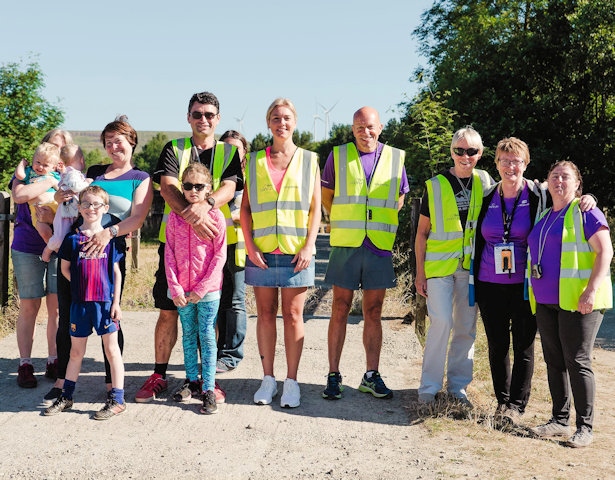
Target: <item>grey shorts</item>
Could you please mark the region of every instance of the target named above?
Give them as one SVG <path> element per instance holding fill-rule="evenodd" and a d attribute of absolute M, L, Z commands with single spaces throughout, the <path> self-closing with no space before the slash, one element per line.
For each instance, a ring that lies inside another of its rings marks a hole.
<path fill-rule="evenodd" d="M 40 255 L 22 252 L 11 249 L 11 255 L 13 266 L 15 276 L 17 280 L 17 287 L 20 298 L 27 299 L 44 298 L 47 294 L 57 294 L 57 270 L 58 260 L 56 255 L 52 255 L 50 262 L 46 263 L 42 261 Z"/>
<path fill-rule="evenodd" d="M 352 290 L 371 290 L 392 288 L 396 285 L 397 281 L 393 266 L 392 257 L 382 257 L 375 254 L 364 246 L 356 247 L 338 247 L 332 246 L 325 278 L 325 282 L 333 285 Z"/>

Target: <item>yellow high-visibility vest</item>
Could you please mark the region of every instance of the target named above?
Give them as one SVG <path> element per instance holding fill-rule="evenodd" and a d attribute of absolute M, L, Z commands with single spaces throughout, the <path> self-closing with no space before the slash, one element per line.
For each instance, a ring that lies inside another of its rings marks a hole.
<path fill-rule="evenodd" d="M 562 244 L 559 283 L 559 307 L 567 311 L 578 311 L 578 301 L 588 284 L 594 264 L 596 256 L 589 243 L 585 238 L 582 215 L 579 205 L 579 199 L 574 199 L 565 214 L 562 235 Z M 602 282 L 595 295 L 593 310 L 599 310 L 612 307 L 612 285 L 610 271 Z M 536 310 L 536 301 L 531 283 L 531 276 L 530 272 L 531 262 L 528 261 L 528 270 L 526 276 L 528 280 L 530 305 L 534 314 Z"/>
<path fill-rule="evenodd" d="M 245 192 L 248 192 L 252 219 L 252 234 L 255 245 L 264 253 L 272 252 L 278 248 L 285 254 L 296 254 L 305 244 L 308 232 L 309 212 L 315 186 L 316 172 L 319 167 L 317 154 L 298 147 L 289 164 L 278 193 L 269 174 L 265 150 L 247 154 L 245 178 Z"/>
<path fill-rule="evenodd" d="M 426 181 L 428 196 L 431 227 L 427 241 L 425 259 L 425 273 L 427 278 L 442 277 L 455 273 L 461 258 L 464 269 L 469 269 L 477 220 L 482 206 L 483 192 L 491 183 L 488 172 L 474 168 L 470 202 L 465 229 L 462 228 L 458 207 L 452 187 L 444 175 L 438 175 Z"/>
<path fill-rule="evenodd" d="M 212 174 L 213 182 L 212 188 L 214 192 L 218 189 L 221 183 L 221 177 L 224 171 L 229 165 L 236 151 L 236 147 L 232 145 L 222 142 L 217 142 L 214 155 L 213 168 Z M 177 159 L 179 160 L 179 166 L 178 179 L 181 181 L 182 174 L 190 162 L 192 154 L 192 147 L 191 138 L 185 138 L 172 140 L 172 146 Z M 237 236 L 231 216 L 228 204 L 224 204 L 219 207 L 225 218 L 227 230 L 227 244 L 233 244 L 237 243 Z M 164 212 L 159 233 L 159 241 L 166 244 L 166 227 L 169 214 L 171 210 L 169 205 L 165 202 Z"/>
<path fill-rule="evenodd" d="M 405 151 L 384 145 L 379 159 L 368 186 L 359 154 L 354 142 L 332 148 L 335 172 L 335 190 L 330 215 L 331 232 L 330 241 L 331 246 L 359 247 L 367 236 L 376 247 L 382 250 L 391 251 L 395 240 L 398 224 L 398 209 L 399 193 L 405 156 Z"/>

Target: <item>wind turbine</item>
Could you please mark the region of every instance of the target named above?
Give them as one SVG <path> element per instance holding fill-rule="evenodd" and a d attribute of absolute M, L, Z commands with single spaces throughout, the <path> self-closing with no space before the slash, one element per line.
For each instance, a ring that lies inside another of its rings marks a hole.
<path fill-rule="evenodd" d="M 329 108 L 328 109 L 321 104 L 317 104 L 323 109 L 323 113 L 325 117 L 324 124 L 325 122 L 325 140 L 328 139 L 329 133 L 329 114 L 339 102 L 339 99 L 334 105 Z"/>
<path fill-rule="evenodd" d="M 316 113 L 313 117 L 313 138 L 315 142 L 316 140 L 316 126 L 317 120 L 320 120 L 322 122 L 324 122 L 321 116 L 317 114 Z"/>
<path fill-rule="evenodd" d="M 235 117 L 235 119 L 238 123 L 238 131 L 243 134 L 244 134 L 243 127 L 243 120 L 247 111 L 247 109 L 246 109 L 241 117 L 242 118 Z"/>

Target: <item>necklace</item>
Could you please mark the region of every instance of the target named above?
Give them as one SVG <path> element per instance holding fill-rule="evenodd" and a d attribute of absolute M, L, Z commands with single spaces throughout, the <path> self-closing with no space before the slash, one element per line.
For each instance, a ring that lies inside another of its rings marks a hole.
<path fill-rule="evenodd" d="M 468 178 L 465 184 L 465 186 L 461 179 L 461 178 L 457 176 L 453 169 L 453 174 L 461 187 L 461 192 L 464 197 L 468 203 L 469 206 L 470 200 L 471 191 L 470 188 L 470 184 L 472 181 L 472 175 Z"/>
<path fill-rule="evenodd" d="M 544 223 L 541 227 L 539 234 L 538 245 L 538 255 L 537 262 L 532 265 L 532 277 L 538 279 L 542 277 L 542 272 L 541 261 L 545 246 L 546 246 L 547 237 L 550 230 L 553 226 L 558 220 L 562 216 L 566 209 L 564 208 L 562 209 L 545 231 L 545 227 L 549 221 L 549 219 L 554 209 L 550 208 Z"/>
<path fill-rule="evenodd" d="M 192 162 L 196 162 L 203 163 L 200 158 L 199 148 L 195 145 L 193 145 L 193 151 L 195 156 L 191 159 Z M 215 144 L 211 147 L 210 152 L 210 162 L 208 166 L 206 165 L 210 171 L 211 172 L 213 168 L 214 153 L 215 149 Z M 202 149 L 201 152 L 205 151 L 207 149 Z"/>

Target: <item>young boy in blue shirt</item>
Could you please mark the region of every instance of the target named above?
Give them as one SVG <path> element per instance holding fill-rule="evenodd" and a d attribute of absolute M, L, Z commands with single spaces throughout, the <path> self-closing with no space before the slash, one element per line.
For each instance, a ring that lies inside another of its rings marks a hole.
<path fill-rule="evenodd" d="M 62 393 L 51 406 L 44 411 L 45 416 L 54 415 L 73 407 L 73 395 L 87 344 L 87 340 L 93 329 L 102 337 L 105 352 L 111 366 L 112 386 L 105 406 L 93 416 L 97 420 L 105 420 L 125 411 L 124 392 L 124 367 L 118 341 L 119 322 L 122 316 L 120 307 L 121 275 L 118 261 L 124 255 L 117 250 L 114 237 L 98 255 L 88 255 L 82 251 L 82 245 L 94 234 L 103 230 L 102 218 L 109 208 L 109 194 L 99 186 L 88 186 L 79 195 L 79 213 L 83 218 L 83 224 L 75 231 L 66 236 L 58 253 L 61 263 L 61 273 L 71 282 L 71 295 L 72 299 L 70 313 L 71 352 Z"/>

